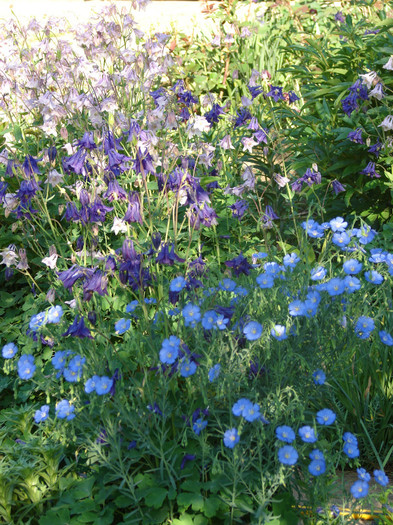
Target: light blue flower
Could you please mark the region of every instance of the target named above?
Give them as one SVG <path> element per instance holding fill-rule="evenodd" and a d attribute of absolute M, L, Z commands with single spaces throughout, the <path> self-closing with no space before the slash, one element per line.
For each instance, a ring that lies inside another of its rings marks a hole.
<path fill-rule="evenodd" d="M 212 382 L 216 379 L 217 379 L 219 375 L 221 370 L 221 366 L 220 364 L 216 364 L 209 370 L 208 374 L 208 378 L 210 382 Z"/>
<path fill-rule="evenodd" d="M 224 434 L 223 441 L 225 446 L 231 449 L 233 449 L 240 439 L 240 437 L 236 428 L 231 428 L 233 429 L 227 430 Z"/>
<path fill-rule="evenodd" d="M 196 435 L 200 435 L 201 431 L 206 427 L 208 423 L 207 421 L 202 419 L 203 418 L 199 418 L 194 422 L 193 427 L 193 431 L 194 431 Z"/>
<path fill-rule="evenodd" d="M 324 267 L 320 266 L 311 271 L 311 275 L 310 276 L 311 280 L 316 281 L 324 279 L 327 273 L 327 271 Z"/>
<path fill-rule="evenodd" d="M 264 273 L 257 276 L 256 281 L 259 286 L 261 289 L 265 289 L 272 288 L 274 285 L 274 276 L 271 274 Z"/>
<path fill-rule="evenodd" d="M 322 425 L 328 426 L 329 425 L 333 424 L 336 419 L 336 415 L 332 410 L 328 409 L 323 409 L 319 411 L 318 411 L 316 415 L 317 422 Z"/>
<path fill-rule="evenodd" d="M 34 415 L 34 419 L 37 424 L 46 420 L 49 416 L 49 409 L 50 409 L 49 405 L 42 405 L 40 409 L 36 411 Z"/>
<path fill-rule="evenodd" d="M 221 290 L 230 292 L 234 291 L 236 287 L 236 283 L 232 280 L 228 278 L 226 278 L 219 282 L 218 286 Z"/>
<path fill-rule="evenodd" d="M 298 459 L 298 453 L 295 448 L 289 445 L 282 447 L 278 450 L 278 458 L 280 462 L 281 463 L 285 465 L 291 465 L 289 466 L 295 465 Z"/>
<path fill-rule="evenodd" d="M 261 337 L 263 329 L 262 325 L 255 321 L 251 321 L 244 326 L 243 331 L 244 334 L 247 340 L 253 341 L 258 339 Z"/>
<path fill-rule="evenodd" d="M 320 460 L 316 459 L 312 461 L 311 462 L 308 467 L 309 472 L 314 476 L 318 476 L 323 474 L 326 470 L 326 465 L 324 460 Z"/>
<path fill-rule="evenodd" d="M 180 375 L 185 378 L 191 376 L 196 373 L 197 367 L 196 362 L 185 359 L 182 362 L 180 369 Z"/>
<path fill-rule="evenodd" d="M 330 227 L 333 232 L 343 232 L 348 225 L 348 223 L 341 217 L 336 217 L 329 222 Z"/>
<path fill-rule="evenodd" d="M 275 339 L 279 341 L 287 339 L 286 327 L 281 325 L 275 325 L 271 330 L 271 334 Z"/>
<path fill-rule="evenodd" d="M 202 319 L 201 323 L 204 329 L 208 330 L 212 329 L 215 325 L 218 317 L 217 313 L 215 311 L 211 310 L 206 312 L 205 313 Z"/>
<path fill-rule="evenodd" d="M 10 342 L 3 346 L 2 351 L 2 357 L 5 359 L 9 359 L 14 357 L 18 351 L 18 349 L 16 345 L 12 342 Z"/>
<path fill-rule="evenodd" d="M 121 335 L 123 334 L 128 330 L 129 330 L 131 324 L 131 320 L 122 318 L 123 319 L 121 319 L 115 323 L 115 332 L 117 335 Z"/>
<path fill-rule="evenodd" d="M 323 370 L 315 370 L 312 375 L 314 380 L 314 383 L 318 385 L 322 385 L 324 384 L 326 380 L 326 376 Z"/>
<path fill-rule="evenodd" d="M 354 275 L 358 274 L 361 270 L 363 265 L 360 261 L 354 259 L 350 259 L 346 261 L 345 261 L 343 265 L 343 269 L 345 273 L 350 275 Z"/>
<path fill-rule="evenodd" d="M 393 346 L 393 338 L 388 332 L 384 331 L 380 331 L 379 334 L 379 336 L 381 340 L 385 345 L 389 346 Z"/>
<path fill-rule="evenodd" d="M 75 408 L 72 404 L 71 406 L 68 400 L 62 400 L 56 404 L 56 415 L 59 419 L 63 419 L 72 420 L 75 416 L 74 412 Z"/>
<path fill-rule="evenodd" d="M 63 311 L 62 306 L 58 305 L 50 308 L 47 313 L 47 322 L 55 324 L 59 323 L 63 315 Z"/>
<path fill-rule="evenodd" d="M 182 276 L 178 276 L 171 281 L 170 284 L 169 288 L 171 292 L 179 292 L 183 290 L 185 288 L 186 284 L 186 279 Z"/>

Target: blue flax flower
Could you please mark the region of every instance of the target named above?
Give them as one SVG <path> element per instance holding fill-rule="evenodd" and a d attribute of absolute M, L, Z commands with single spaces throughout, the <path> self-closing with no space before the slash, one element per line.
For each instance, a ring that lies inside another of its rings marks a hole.
<path fill-rule="evenodd" d="M 389 484 L 389 480 L 384 471 L 380 470 L 374 470 L 374 477 L 376 482 L 383 487 L 387 486 Z"/>
<path fill-rule="evenodd" d="M 216 364 L 209 370 L 208 375 L 209 382 L 213 382 L 219 375 L 221 370 L 221 366 L 220 364 Z"/>
<path fill-rule="evenodd" d="M 205 312 L 205 313 L 202 319 L 201 323 L 203 327 L 205 330 L 209 330 L 215 327 L 216 322 L 218 317 L 217 313 L 213 310 Z"/>
<path fill-rule="evenodd" d="M 247 340 L 253 341 L 258 339 L 261 337 L 263 328 L 259 323 L 255 321 L 251 321 L 244 326 L 243 331 L 244 334 Z"/>
<path fill-rule="evenodd" d="M 274 285 L 274 276 L 271 274 L 265 273 L 261 273 L 263 274 L 258 275 L 256 279 L 256 281 L 260 288 L 263 289 L 272 288 Z"/>
<path fill-rule="evenodd" d="M 358 468 L 357 470 L 358 478 L 363 481 L 369 482 L 371 479 L 371 477 L 369 473 L 363 468 Z"/>
<path fill-rule="evenodd" d="M 380 331 L 379 334 L 379 336 L 381 340 L 385 345 L 389 346 L 393 346 L 393 338 L 388 332 L 384 331 Z"/>
<path fill-rule="evenodd" d="M 345 247 L 350 243 L 351 239 L 349 235 L 345 231 L 339 232 L 341 231 L 338 231 L 333 234 L 332 240 L 333 244 L 334 244 L 340 247 Z"/>
<path fill-rule="evenodd" d="M 319 369 L 319 370 L 314 371 L 312 375 L 313 377 L 314 383 L 317 385 L 322 385 L 324 384 L 326 380 L 326 376 L 324 372 L 324 371 Z"/>
<path fill-rule="evenodd" d="M 279 341 L 287 339 L 286 327 L 281 325 L 275 325 L 271 330 L 271 336 L 275 338 L 275 339 Z"/>
<path fill-rule="evenodd" d="M 100 377 L 96 375 L 95 375 L 91 378 L 87 379 L 86 383 L 85 381 L 85 386 L 84 388 L 85 392 L 89 394 L 96 390 L 96 387 L 100 380 Z"/>
<path fill-rule="evenodd" d="M 3 346 L 2 351 L 2 357 L 5 359 L 9 359 L 14 357 L 18 351 L 18 349 L 16 345 L 12 342 L 10 342 Z"/>
<path fill-rule="evenodd" d="M 336 278 L 332 278 L 326 283 L 325 284 L 325 289 L 331 297 L 334 296 L 340 295 L 345 292 L 345 283 L 344 279 Z"/>
<path fill-rule="evenodd" d="M 319 266 L 311 271 L 311 275 L 310 276 L 311 280 L 316 281 L 318 281 L 324 279 L 327 273 L 327 270 L 323 267 Z"/>
<path fill-rule="evenodd" d="M 379 272 L 372 270 L 370 270 L 364 274 L 366 281 L 367 281 L 373 284 L 377 285 L 381 284 L 384 280 L 384 278 Z"/>
<path fill-rule="evenodd" d="M 56 415 L 59 419 L 63 419 L 72 420 L 75 416 L 74 412 L 75 408 L 72 404 L 71 406 L 68 400 L 62 400 L 56 404 Z"/>
<path fill-rule="evenodd" d="M 333 424 L 336 418 L 336 415 L 332 410 L 328 409 L 323 409 L 318 412 L 317 411 L 316 417 L 317 421 L 319 424 L 327 426 Z"/>
<path fill-rule="evenodd" d="M 296 253 L 294 252 L 290 254 L 286 254 L 283 259 L 283 263 L 285 267 L 294 268 L 295 268 L 300 259 Z"/>
<path fill-rule="evenodd" d="M 125 333 L 130 328 L 131 324 L 131 320 L 122 318 L 123 319 L 121 319 L 115 323 L 115 332 L 117 335 L 121 335 Z"/>
<path fill-rule="evenodd" d="M 309 455 L 309 458 L 312 460 L 318 460 L 325 461 L 325 459 L 323 453 L 319 450 L 318 449 L 314 449 Z"/>
<path fill-rule="evenodd" d="M 358 445 L 358 441 L 356 437 L 356 436 L 349 432 L 345 432 L 343 435 L 343 439 L 344 443 L 352 444 L 357 446 Z"/>
<path fill-rule="evenodd" d="M 47 322 L 55 324 L 59 323 L 61 319 L 63 314 L 63 310 L 61 306 L 57 305 L 50 308 L 47 313 Z"/>
<path fill-rule="evenodd" d="M 197 367 L 196 362 L 185 359 L 182 362 L 180 369 L 180 375 L 183 377 L 187 377 L 191 376 L 196 373 Z"/>
<path fill-rule="evenodd" d="M 305 303 L 301 302 L 303 301 L 296 300 L 289 304 L 289 314 L 292 316 L 301 316 L 306 314 L 306 308 Z"/>
<path fill-rule="evenodd" d="M 240 437 L 236 428 L 231 428 L 233 429 L 227 430 L 224 434 L 223 441 L 225 446 L 231 449 L 233 449 L 240 439 Z"/>
<path fill-rule="evenodd" d="M 249 408 L 252 407 L 252 403 L 249 399 L 245 398 L 241 398 L 234 404 L 232 408 L 232 412 L 234 415 L 239 417 L 242 416 L 244 417 L 244 415 Z"/>
<path fill-rule="evenodd" d="M 236 283 L 232 280 L 228 278 L 227 278 L 221 281 L 218 286 L 221 290 L 230 292 L 234 291 L 236 287 Z"/>
<path fill-rule="evenodd" d="M 48 418 L 49 414 L 49 409 L 50 409 L 49 405 L 42 405 L 40 409 L 36 411 L 34 415 L 34 419 L 37 424 L 44 421 Z"/>
<path fill-rule="evenodd" d="M 176 359 L 178 355 L 178 351 L 180 347 L 181 340 L 177 337 L 172 335 L 168 338 L 163 340 L 161 349 L 160 354 L 160 360 L 164 363 L 173 364 Z M 163 360 L 162 357 L 165 357 L 166 361 Z M 169 355 L 171 352 L 172 356 Z"/>
<path fill-rule="evenodd" d="M 201 431 L 206 427 L 208 422 L 207 421 L 202 419 L 203 418 L 199 418 L 194 422 L 193 427 L 193 431 L 194 431 L 196 435 L 200 435 Z"/>
<path fill-rule="evenodd" d="M 225 330 L 229 321 L 229 319 L 224 317 L 224 315 L 220 314 L 222 315 L 218 315 L 216 321 L 216 328 L 217 326 L 219 330 Z"/>
<path fill-rule="evenodd" d="M 96 384 L 95 390 L 98 395 L 103 395 L 109 393 L 112 387 L 113 383 L 113 379 L 110 378 L 106 376 L 101 376 L 103 377 L 100 377 Z"/>
<path fill-rule="evenodd" d="M 361 283 L 359 279 L 351 275 L 347 275 L 344 279 L 345 287 L 345 289 L 347 293 L 352 293 L 360 289 L 361 287 Z"/>
<path fill-rule="evenodd" d="M 291 427 L 284 425 L 283 426 L 277 427 L 275 433 L 276 433 L 276 437 L 281 441 L 288 443 L 292 443 L 295 439 L 295 433 L 294 431 Z"/>
<path fill-rule="evenodd" d="M 355 332 L 357 336 L 361 339 L 368 339 L 375 327 L 373 319 L 366 316 L 361 316 L 356 323 L 355 328 Z"/>
<path fill-rule="evenodd" d="M 314 476 L 318 476 L 322 474 L 326 471 L 326 465 L 324 460 L 320 460 L 316 459 L 312 461 L 311 462 L 308 467 L 309 472 Z"/>
<path fill-rule="evenodd" d="M 185 322 L 185 326 L 193 326 L 201 320 L 201 315 L 199 306 L 189 303 L 183 308 L 182 313 Z"/>
<path fill-rule="evenodd" d="M 292 465 L 296 464 L 298 457 L 298 453 L 295 448 L 289 445 L 282 447 L 278 450 L 278 458 L 280 462 L 281 463 L 285 465 Z"/>
<path fill-rule="evenodd" d="M 32 355 L 27 355 L 25 354 L 20 357 L 17 364 L 19 377 L 24 380 L 31 379 L 35 373 L 36 367 L 34 363 L 34 356 Z"/>
<path fill-rule="evenodd" d="M 363 498 L 363 497 L 367 496 L 369 487 L 368 483 L 366 481 L 358 480 L 351 486 L 350 492 L 355 499 Z"/>
<path fill-rule="evenodd" d="M 350 275 L 354 275 L 358 274 L 361 270 L 363 265 L 362 264 L 362 263 L 357 260 L 353 259 L 348 259 L 350 260 L 345 261 L 343 265 L 343 269 L 345 273 Z"/>
<path fill-rule="evenodd" d="M 138 300 L 132 300 L 126 307 L 126 312 L 130 314 L 133 313 L 139 304 Z"/>
<path fill-rule="evenodd" d="M 309 443 L 313 443 L 317 441 L 317 436 L 313 428 L 309 426 L 304 426 L 300 428 L 298 432 L 301 439 L 305 442 Z"/>
<path fill-rule="evenodd" d="M 260 412 L 260 406 L 257 404 L 253 404 L 251 403 L 243 412 L 243 416 L 245 420 L 249 422 L 253 422 L 254 420 L 259 419 L 261 415 Z"/>
<path fill-rule="evenodd" d="M 357 444 L 353 444 L 346 442 L 343 447 L 343 451 L 348 457 L 352 459 L 353 458 L 359 457 L 360 454 Z"/>
<path fill-rule="evenodd" d="M 185 287 L 186 285 L 186 281 L 184 277 L 182 276 L 178 276 L 171 281 L 169 289 L 173 292 L 178 292 L 182 291 Z"/>
<path fill-rule="evenodd" d="M 329 225 L 332 231 L 335 232 L 343 232 L 348 225 L 348 223 L 341 217 L 336 217 L 329 222 Z"/>

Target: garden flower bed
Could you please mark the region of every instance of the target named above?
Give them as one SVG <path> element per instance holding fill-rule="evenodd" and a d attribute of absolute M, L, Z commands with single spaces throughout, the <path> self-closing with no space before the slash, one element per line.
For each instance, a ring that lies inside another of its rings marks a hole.
<path fill-rule="evenodd" d="M 0 516 L 4 523 L 40 525 L 73 524 L 130 524 L 335 523 L 356 523 L 365 507 L 384 524 L 391 520 L 389 473 L 392 465 L 392 348 L 393 344 L 392 293 L 392 96 L 393 74 L 392 4 L 344 2 L 340 8 L 317 2 L 266 3 L 255 17 L 239 20 L 237 2 L 222 2 L 213 17 L 221 32 L 213 37 L 158 33 L 148 36 L 139 30 L 130 14 L 114 4 L 88 24 L 70 27 L 60 20 L 32 20 L 25 26 L 11 20 L 2 25 L 0 81 L 0 231 L 1 421 Z"/>

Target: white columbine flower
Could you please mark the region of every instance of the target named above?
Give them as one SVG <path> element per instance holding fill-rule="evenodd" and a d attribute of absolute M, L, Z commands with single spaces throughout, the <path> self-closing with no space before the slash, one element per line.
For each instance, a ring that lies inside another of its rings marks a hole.
<path fill-rule="evenodd" d="M 123 220 L 116 217 L 114 217 L 114 221 L 111 230 L 112 231 L 117 235 L 120 233 L 118 232 L 125 233 L 127 232 L 127 226 L 125 222 Z"/>
<path fill-rule="evenodd" d="M 45 182 L 50 184 L 53 188 L 54 187 L 62 182 L 63 180 L 64 175 L 63 175 L 56 170 L 57 169 L 53 169 L 49 171 L 47 178 Z"/>
<path fill-rule="evenodd" d="M 384 69 L 393 71 L 393 55 L 391 55 L 388 61 L 383 67 Z"/>
<path fill-rule="evenodd" d="M 369 73 L 361 75 L 360 76 L 362 79 L 362 83 L 365 84 L 366 84 L 368 90 L 369 89 L 372 87 L 373 83 L 373 82 L 377 76 L 377 73 L 374 71 L 370 71 Z"/>
<path fill-rule="evenodd" d="M 232 144 L 230 135 L 228 133 L 219 143 L 220 147 L 226 150 L 230 149 L 234 149 L 234 147 Z"/>
<path fill-rule="evenodd" d="M 8 268 L 12 266 L 17 262 L 18 258 L 18 256 L 16 252 L 13 248 L 9 247 L 9 248 L 0 252 L 0 256 L 2 256 L 2 260 L 0 264 L 5 264 Z"/>
<path fill-rule="evenodd" d="M 197 137 L 201 136 L 203 132 L 208 132 L 210 129 L 210 124 L 206 119 L 205 117 L 201 116 L 196 116 L 194 119 L 189 121 L 187 129 L 189 138 L 191 138 L 196 135 Z"/>
<path fill-rule="evenodd" d="M 372 97 L 376 98 L 378 100 L 382 100 L 383 96 L 384 98 L 383 87 L 381 83 L 378 83 L 374 88 L 371 92 L 370 90 L 369 96 Z"/>
<path fill-rule="evenodd" d="M 381 128 L 385 131 L 393 130 L 393 115 L 388 115 L 382 122 L 378 127 L 383 127 Z"/>
<path fill-rule="evenodd" d="M 252 137 L 251 138 L 243 137 L 241 141 L 243 145 L 243 151 L 244 151 L 248 150 L 251 154 L 252 153 L 252 149 L 253 147 L 258 145 L 258 142 L 254 141 Z"/>
<path fill-rule="evenodd" d="M 55 253 L 50 256 L 43 259 L 42 258 L 42 263 L 44 264 L 52 270 L 56 268 L 57 260 L 59 256 Z"/>

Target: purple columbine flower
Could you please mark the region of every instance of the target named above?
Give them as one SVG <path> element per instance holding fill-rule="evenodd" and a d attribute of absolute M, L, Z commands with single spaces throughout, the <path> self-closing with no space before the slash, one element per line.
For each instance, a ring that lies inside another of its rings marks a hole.
<path fill-rule="evenodd" d="M 137 222 L 142 225 L 143 221 L 141 214 L 141 211 L 139 195 L 137 192 L 130 192 L 129 197 L 129 204 L 125 215 L 123 220 L 128 223 Z"/>
<path fill-rule="evenodd" d="M 77 152 L 69 157 L 63 159 L 63 168 L 66 173 L 74 172 L 75 174 L 82 175 L 86 175 L 86 153 L 83 149 L 79 149 Z"/>
<path fill-rule="evenodd" d="M 274 86 L 270 85 L 270 91 L 265 95 L 273 98 L 275 102 L 278 102 L 279 99 L 284 100 L 283 89 L 282 87 Z"/>
<path fill-rule="evenodd" d="M 85 325 L 83 316 L 82 316 L 79 321 L 79 316 L 77 315 L 74 320 L 73 324 L 70 326 L 66 332 L 61 335 L 64 337 L 70 335 L 74 337 L 83 338 L 87 338 L 85 337 L 92 339 L 92 337 L 89 330 Z"/>
<path fill-rule="evenodd" d="M 375 163 L 371 162 L 369 162 L 365 168 L 360 172 L 360 174 L 364 174 L 371 177 L 371 178 L 375 177 L 376 178 L 380 178 L 380 176 L 375 170 Z"/>
<path fill-rule="evenodd" d="M 224 263 L 227 267 L 232 268 L 235 276 L 239 276 L 241 274 L 249 275 L 250 269 L 252 269 L 252 265 L 247 261 L 246 257 L 244 257 L 242 253 L 240 255 L 231 260 L 225 261 Z"/>
<path fill-rule="evenodd" d="M 108 187 L 106 191 L 102 196 L 110 202 L 114 201 L 115 200 L 127 200 L 127 192 L 121 187 L 117 181 L 118 180 L 112 180 L 108 182 Z"/>
<path fill-rule="evenodd" d="M 180 262 L 185 262 L 185 259 L 180 258 L 179 256 L 175 254 L 174 248 L 174 244 L 172 244 L 171 251 L 169 251 L 169 246 L 168 244 L 164 244 L 161 250 L 158 254 L 156 258 L 156 262 L 162 264 L 166 264 L 171 266 L 173 265 L 175 261 Z"/>
<path fill-rule="evenodd" d="M 235 128 L 239 127 L 243 125 L 250 120 L 251 120 L 252 116 L 248 109 L 246 108 L 241 108 L 240 111 L 237 111 L 237 118 L 235 119 L 234 126 Z"/>
<path fill-rule="evenodd" d="M 182 470 L 184 469 L 187 463 L 187 462 L 195 460 L 196 456 L 197 455 L 189 454 L 185 454 L 183 458 L 181 463 L 180 468 Z"/>
<path fill-rule="evenodd" d="M 378 159 L 381 150 L 383 146 L 379 139 L 378 139 L 376 143 L 369 148 L 368 151 L 369 153 L 373 153 Z"/>
<path fill-rule="evenodd" d="M 362 138 L 362 128 L 357 128 L 355 131 L 349 132 L 348 136 L 346 137 L 350 140 L 355 143 L 362 144 L 364 144 L 364 142 Z"/>
<path fill-rule="evenodd" d="M 219 104 L 214 103 L 211 110 L 210 111 L 205 113 L 204 116 L 209 123 L 211 124 L 216 123 L 219 121 L 220 115 L 224 114 L 224 112 L 223 108 L 219 106 Z"/>
<path fill-rule="evenodd" d="M 34 159 L 31 155 L 27 155 L 22 165 L 23 170 L 26 175 L 27 176 L 31 176 L 35 174 L 41 174 L 37 162 L 42 159 Z"/>
<path fill-rule="evenodd" d="M 94 141 L 93 132 L 85 132 L 82 138 L 82 139 L 79 140 L 75 142 L 75 146 L 78 146 L 85 149 L 86 150 L 92 150 L 97 148 L 97 146 Z"/>
<path fill-rule="evenodd" d="M 240 222 L 241 219 L 244 215 L 249 206 L 247 202 L 244 200 L 239 200 L 229 207 L 231 209 L 233 218 L 237 218 Z"/>
<path fill-rule="evenodd" d="M 345 191 L 345 187 L 336 179 L 332 181 L 332 188 L 334 192 L 336 195 L 341 192 Z"/>

